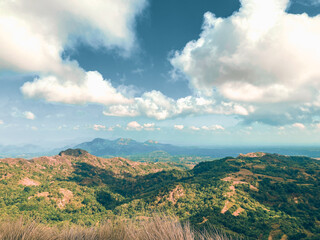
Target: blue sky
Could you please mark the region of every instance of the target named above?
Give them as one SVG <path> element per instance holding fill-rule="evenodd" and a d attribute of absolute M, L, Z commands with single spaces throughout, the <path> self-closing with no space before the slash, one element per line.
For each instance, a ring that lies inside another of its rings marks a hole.
<path fill-rule="evenodd" d="M 8 1 L 0 5 L 0 144 L 20 144 L 29 143 L 54 147 L 80 142 L 98 137 L 114 139 L 120 137 L 128 137 L 143 141 L 149 139 L 181 145 L 229 146 L 238 145 L 319 145 L 320 141 L 320 73 L 318 65 L 320 58 L 320 1 L 256 0 L 232 0 L 216 1 L 206 0 L 164 1 L 146 0 L 97 1 L 93 4 L 89 1 L 53 1 L 33 0 L 28 4 L 19 0 L 14 2 Z"/>

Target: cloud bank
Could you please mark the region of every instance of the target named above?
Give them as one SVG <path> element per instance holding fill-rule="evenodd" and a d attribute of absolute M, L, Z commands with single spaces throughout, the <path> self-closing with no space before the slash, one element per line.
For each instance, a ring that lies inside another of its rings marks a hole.
<path fill-rule="evenodd" d="M 134 102 L 130 104 L 121 104 L 108 106 L 103 113 L 107 116 L 130 116 L 128 117 L 144 116 L 150 118 L 154 118 L 158 120 L 165 120 L 165 119 L 191 115 L 206 114 L 242 115 L 244 116 L 255 110 L 252 106 L 245 106 L 231 102 L 217 102 L 212 98 L 189 96 L 175 100 L 166 96 L 158 91 L 145 92 L 141 97 L 132 99 Z"/>

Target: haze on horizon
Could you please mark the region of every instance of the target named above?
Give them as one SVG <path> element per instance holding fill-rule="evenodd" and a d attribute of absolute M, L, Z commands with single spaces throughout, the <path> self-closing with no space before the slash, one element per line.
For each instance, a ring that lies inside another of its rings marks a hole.
<path fill-rule="evenodd" d="M 130 0 L 68 1 L 18 0 L 16 1 L 0 1 L 0 145 L 31 143 L 44 146 L 58 146 L 90 140 L 97 137 L 108 139 L 126 137 L 141 141 L 150 139 L 178 145 L 228 146 L 249 145 L 320 145 L 320 45 L 320 2 L 316 0 L 251 0 L 200 1 L 191 0 L 181 1 Z"/>

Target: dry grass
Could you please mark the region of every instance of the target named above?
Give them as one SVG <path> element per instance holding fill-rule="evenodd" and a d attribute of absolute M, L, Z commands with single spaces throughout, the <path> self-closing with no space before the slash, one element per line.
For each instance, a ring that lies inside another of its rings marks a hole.
<path fill-rule="evenodd" d="M 172 218 L 160 216 L 156 216 L 144 221 L 110 221 L 98 226 L 90 227 L 73 226 L 73 227 L 66 226 L 62 228 L 48 226 L 34 222 L 23 221 L 22 219 L 14 222 L 0 222 L 0 240 L 35 240 L 39 239 L 52 240 L 231 240 L 225 235 L 215 231 L 209 232 L 198 232 L 192 229 L 188 223 L 182 224 Z"/>

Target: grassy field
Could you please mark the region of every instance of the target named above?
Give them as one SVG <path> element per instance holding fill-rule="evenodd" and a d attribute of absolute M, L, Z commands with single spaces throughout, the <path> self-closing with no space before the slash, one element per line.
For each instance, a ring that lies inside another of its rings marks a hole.
<path fill-rule="evenodd" d="M 230 240 L 231 238 L 214 230 L 210 231 L 199 232 L 192 229 L 188 223 L 182 224 L 173 218 L 162 216 L 155 216 L 151 218 L 138 221 L 123 221 L 111 220 L 97 226 L 87 227 L 72 225 L 74 226 L 53 227 L 35 222 L 36 221 L 25 221 L 21 219 L 13 222 L 0 222 L 0 240 L 34 240 L 38 239 L 53 240 L 120 240 Z"/>

